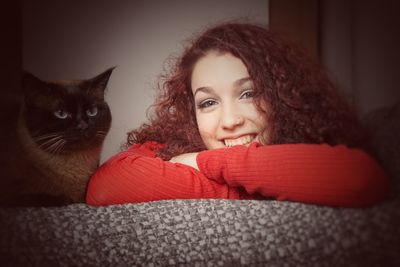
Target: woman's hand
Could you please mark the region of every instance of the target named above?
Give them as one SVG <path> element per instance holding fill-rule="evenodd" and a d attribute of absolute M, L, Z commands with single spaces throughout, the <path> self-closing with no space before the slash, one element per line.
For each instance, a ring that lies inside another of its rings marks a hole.
<path fill-rule="evenodd" d="M 197 170 L 199 170 L 197 163 L 197 157 L 198 153 L 186 153 L 174 157 L 170 159 L 170 162 L 175 163 L 179 163 L 190 166 L 196 169 Z"/>

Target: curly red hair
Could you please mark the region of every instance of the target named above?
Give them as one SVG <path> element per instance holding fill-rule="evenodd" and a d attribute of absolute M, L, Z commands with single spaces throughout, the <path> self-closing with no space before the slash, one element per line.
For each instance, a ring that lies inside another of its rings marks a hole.
<path fill-rule="evenodd" d="M 248 70 L 250 76 L 253 81 L 257 105 L 263 100 L 268 103 L 267 126 L 264 136 L 268 136 L 268 144 L 299 143 L 326 143 L 331 145 L 342 144 L 359 147 L 363 144 L 361 125 L 354 110 L 339 93 L 337 89 L 328 77 L 324 69 L 309 58 L 306 53 L 293 44 L 283 40 L 270 30 L 258 25 L 242 23 L 225 23 L 211 28 L 203 32 L 200 36 L 189 43 L 183 54 L 160 83 L 158 95 L 152 107 L 149 123 L 145 123 L 139 128 L 128 133 L 127 146 L 151 140 L 166 144 L 165 149 L 160 152 L 159 156 L 165 159 L 184 153 L 198 151 L 206 149 L 199 134 L 196 122 L 194 101 L 191 89 L 191 75 L 194 64 L 211 50 L 223 53 L 229 53 L 242 60 Z"/>

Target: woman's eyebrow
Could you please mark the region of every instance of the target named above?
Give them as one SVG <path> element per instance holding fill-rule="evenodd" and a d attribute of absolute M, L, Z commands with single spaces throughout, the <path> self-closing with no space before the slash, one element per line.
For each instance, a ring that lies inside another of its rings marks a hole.
<path fill-rule="evenodd" d="M 239 79 L 234 82 L 235 87 L 236 86 L 239 86 L 249 81 L 251 81 L 251 78 L 249 77 L 246 77 Z"/>
<path fill-rule="evenodd" d="M 204 86 L 206 87 L 200 87 L 196 89 L 193 95 L 194 96 L 199 92 L 210 93 L 214 90 L 210 87 Z"/>
<path fill-rule="evenodd" d="M 203 86 L 205 87 L 200 87 L 195 90 L 193 94 L 194 97 L 198 92 L 211 93 L 213 92 L 213 89 L 211 87 Z M 233 85 L 236 87 L 240 86 L 245 83 L 252 80 L 251 79 L 250 77 L 243 77 L 245 78 L 241 78 L 235 81 L 234 81 Z"/>

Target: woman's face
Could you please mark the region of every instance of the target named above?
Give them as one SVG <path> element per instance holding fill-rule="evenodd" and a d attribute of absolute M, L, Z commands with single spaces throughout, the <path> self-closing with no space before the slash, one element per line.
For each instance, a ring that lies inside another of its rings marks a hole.
<path fill-rule="evenodd" d="M 195 104 L 196 116 L 199 131 L 202 139 L 208 149 L 213 149 L 226 147 L 230 147 L 236 145 L 248 145 L 255 141 L 260 141 L 260 135 L 265 126 L 266 122 L 265 114 L 259 111 L 255 104 L 253 96 L 254 96 L 253 85 L 246 67 L 241 60 L 228 53 L 218 53 L 213 51 L 198 60 L 193 69 L 191 80 L 191 86 Z"/>

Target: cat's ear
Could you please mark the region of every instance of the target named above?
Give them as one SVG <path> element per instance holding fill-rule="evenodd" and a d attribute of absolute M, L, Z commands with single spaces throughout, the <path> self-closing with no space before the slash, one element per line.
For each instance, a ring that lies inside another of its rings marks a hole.
<path fill-rule="evenodd" d="M 49 91 L 50 89 L 46 82 L 43 81 L 38 78 L 32 74 L 26 71 L 24 71 L 22 75 L 22 86 L 24 97 L 26 100 L 33 99 L 37 96 Z"/>
<path fill-rule="evenodd" d="M 111 74 L 115 68 L 116 67 L 111 67 L 102 73 L 93 78 L 89 80 L 90 87 L 89 90 L 97 97 L 101 99 L 104 99 L 104 92 L 107 86 Z"/>

